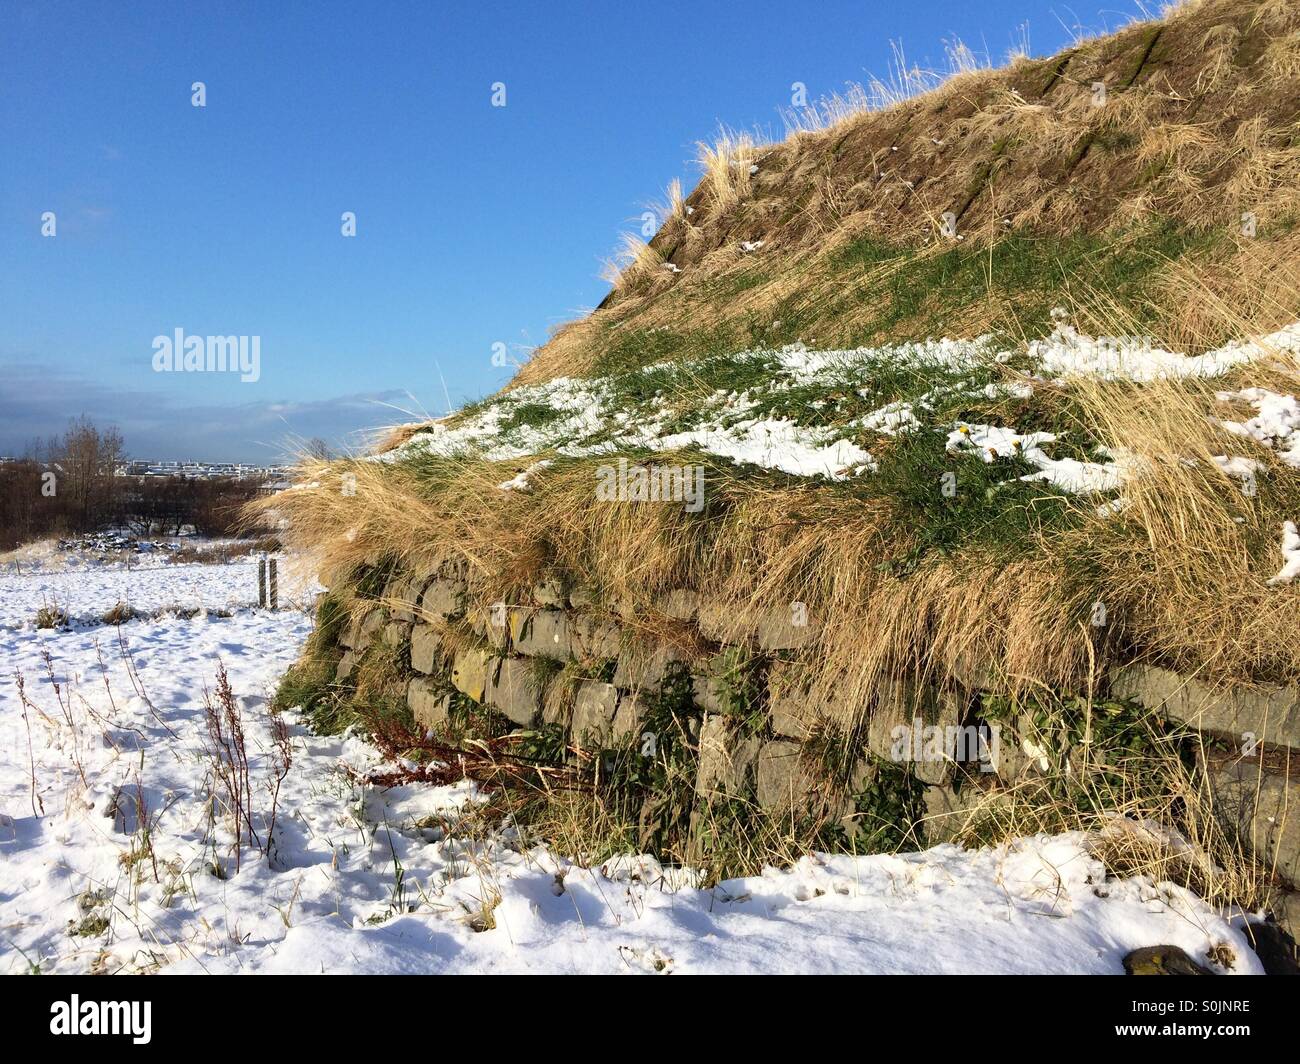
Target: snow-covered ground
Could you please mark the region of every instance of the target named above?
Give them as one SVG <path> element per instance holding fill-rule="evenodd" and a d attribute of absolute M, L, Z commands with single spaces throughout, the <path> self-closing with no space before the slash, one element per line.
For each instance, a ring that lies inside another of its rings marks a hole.
<path fill-rule="evenodd" d="M 950 845 L 903 856 L 809 856 L 793 868 L 700 890 L 692 876 L 635 856 L 584 870 L 541 849 L 522 849 L 509 831 L 458 831 L 458 817 L 477 799 L 474 785 L 380 788 L 354 782 L 381 760 L 357 737 L 325 738 L 290 726 L 292 761 L 282 785 L 271 857 L 246 846 L 237 867 L 227 822 L 214 815 L 204 700 L 224 664 L 247 732 L 252 825 L 265 838 L 277 757 L 267 700 L 312 626 L 306 612 L 241 609 L 229 617 L 176 615 L 73 630 L 0 628 L 0 972 L 238 972 L 1120 972 L 1122 955 L 1141 945 L 1176 943 L 1201 961 L 1213 945 L 1228 944 L 1237 974 L 1262 970 L 1237 928 L 1182 889 L 1140 881 L 1109 882 L 1079 836 L 1037 837 L 996 849 L 965 853 Z M 195 595 L 247 602 L 247 568 L 230 564 L 150 592 L 157 608 L 184 606 Z M 7 616 L 27 617 L 40 607 L 48 576 L 6 577 L 0 595 Z M 66 587 L 71 600 L 109 593 L 93 583 Z"/>

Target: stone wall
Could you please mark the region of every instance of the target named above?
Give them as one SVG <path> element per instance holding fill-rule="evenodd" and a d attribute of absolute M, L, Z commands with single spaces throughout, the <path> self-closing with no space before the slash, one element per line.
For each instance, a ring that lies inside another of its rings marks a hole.
<path fill-rule="evenodd" d="M 855 707 L 816 703 L 804 688 L 795 654 L 816 634 L 783 610 L 741 628 L 728 612 L 683 589 L 663 596 L 655 607 L 659 629 L 598 605 L 591 595 L 554 577 L 537 584 L 525 602 L 487 605 L 472 601 L 463 568 L 448 563 L 425 572 L 394 574 L 342 630 L 336 681 L 348 681 L 367 647 L 378 641 L 396 650 L 407 673 L 407 703 L 418 725 L 434 729 L 447 722 L 456 697 L 494 708 L 515 728 L 557 727 L 580 749 L 602 749 L 644 741 L 647 712 L 669 683 L 692 704 L 688 728 L 699 758 L 694 800 L 701 805 L 737 797 L 776 813 L 817 807 L 851 834 L 860 828 L 852 797 L 890 765 L 903 769 L 923 794 L 922 841 L 934 843 L 950 839 L 989 788 L 1005 785 L 1041 769 L 1040 737 L 1019 721 L 1001 722 L 996 743 L 946 749 L 937 756 L 920 740 L 900 748 L 899 729 L 923 722 L 929 738 L 970 733 L 979 723 L 980 691 L 969 687 L 881 689 L 850 762 L 832 782 L 812 748 L 845 721 L 861 717 Z M 1290 809 L 1291 752 L 1300 753 L 1300 692 L 1293 688 L 1215 690 L 1157 667 L 1134 665 L 1116 669 L 1109 678 L 1110 694 L 1204 732 L 1212 741 L 1208 770 L 1225 819 L 1278 880 L 1273 909 L 1293 934 L 1300 928 L 1300 811 Z"/>

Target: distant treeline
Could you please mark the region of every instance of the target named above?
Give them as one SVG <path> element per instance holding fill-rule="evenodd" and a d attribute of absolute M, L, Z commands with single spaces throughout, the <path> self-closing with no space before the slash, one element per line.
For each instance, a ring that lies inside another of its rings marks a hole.
<path fill-rule="evenodd" d="M 175 535 L 188 525 L 199 535 L 218 536 L 231 535 L 238 531 L 241 507 L 261 492 L 263 481 L 257 478 L 194 479 L 177 476 L 115 476 L 115 471 L 125 460 L 123 440 L 116 429 L 100 430 L 84 417 L 73 422 L 66 434 L 29 448 L 26 457 L 0 464 L 0 551 L 34 540 L 117 527 L 144 534 Z"/>

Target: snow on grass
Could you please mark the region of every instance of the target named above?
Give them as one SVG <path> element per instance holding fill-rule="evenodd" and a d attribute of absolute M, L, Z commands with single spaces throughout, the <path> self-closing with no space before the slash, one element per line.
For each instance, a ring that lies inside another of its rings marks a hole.
<path fill-rule="evenodd" d="M 472 816 L 480 797 L 474 785 L 377 787 L 363 781 L 383 764 L 375 749 L 356 736 L 322 737 L 292 725 L 292 765 L 283 785 L 270 859 L 247 847 L 237 867 L 222 819 L 213 820 L 203 700 L 224 663 L 247 730 L 255 825 L 265 833 L 274 755 L 267 700 L 312 626 L 303 612 L 246 610 L 226 618 L 174 617 L 62 631 L 0 630 L 6 673 L 0 685 L 0 972 L 498 972 L 1120 972 L 1123 954 L 1140 946 L 1172 942 L 1199 959 L 1220 942 L 1230 946 L 1236 974 L 1262 970 L 1237 927 L 1182 889 L 1140 880 L 1110 881 L 1079 835 L 1033 838 L 970 853 L 947 845 L 921 853 L 865 857 L 809 855 L 793 867 L 702 889 L 696 876 L 631 854 L 589 869 L 519 840 L 509 826 L 483 825 Z M 6 586 L 22 612 L 35 611 L 43 584 L 35 578 Z M 214 566 L 211 578 L 234 596 L 242 576 L 234 566 Z M 19 696 L 16 675 L 24 676 L 27 709 Z"/>
<path fill-rule="evenodd" d="M 1081 334 L 1059 317 L 1051 335 L 1018 351 L 998 350 L 989 336 L 966 341 L 948 339 L 841 350 L 810 350 L 803 344 L 716 357 L 691 365 L 656 364 L 620 377 L 560 378 L 507 393 L 480 409 L 430 426 L 379 460 L 397 461 L 422 454 L 516 460 L 546 452 L 575 458 L 635 449 L 658 451 L 687 449 L 797 476 L 842 480 L 879 469 L 870 451 L 873 440 L 905 432 L 936 431 L 948 434 L 949 450 L 966 451 L 985 446 L 984 458 L 1019 455 L 1039 469 L 1023 479 L 1044 481 L 1070 494 L 1113 492 L 1137 472 L 1123 454 L 1104 462 L 1054 456 L 1047 448 L 1059 441 L 1053 432 L 1018 433 L 1012 425 L 956 423 L 961 439 L 939 413 L 950 407 L 1032 397 L 1036 382 L 1086 376 L 1147 382 L 1165 378 L 1214 377 L 1273 353 L 1300 350 L 1300 322 L 1257 340 L 1235 342 L 1196 357 L 1152 348 L 1139 338 L 1091 338 Z M 1294 398 L 1250 389 L 1239 396 L 1255 403 L 1260 415 L 1244 425 L 1228 426 L 1271 447 L 1287 439 L 1282 459 L 1300 466 L 1300 411 Z M 713 376 L 729 382 L 682 403 L 682 397 Z M 882 405 L 854 410 L 873 400 Z"/>
<path fill-rule="evenodd" d="M 1288 521 L 1284 523 L 1281 547 L 1281 552 L 1284 564 L 1281 570 L 1267 581 L 1270 586 L 1281 584 L 1290 584 L 1300 573 L 1300 535 L 1294 522 Z"/>

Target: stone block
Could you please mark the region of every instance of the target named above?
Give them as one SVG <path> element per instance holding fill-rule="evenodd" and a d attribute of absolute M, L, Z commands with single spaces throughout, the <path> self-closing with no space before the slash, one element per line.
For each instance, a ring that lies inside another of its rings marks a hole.
<path fill-rule="evenodd" d="M 559 610 L 528 610 L 513 608 L 509 611 L 508 620 L 511 645 L 518 653 L 530 656 L 544 656 L 564 661 L 572 657 L 572 646 L 567 613 Z"/>
<path fill-rule="evenodd" d="M 441 635 L 437 629 L 427 624 L 419 624 L 414 627 L 411 637 L 411 666 L 413 670 L 426 674 L 431 674 L 437 671 L 441 656 Z"/>
<path fill-rule="evenodd" d="M 615 738 L 615 721 L 621 693 L 614 685 L 586 679 L 579 684 L 575 696 L 571 727 L 571 734 L 576 743 L 601 745 Z"/>
<path fill-rule="evenodd" d="M 1134 700 L 1148 709 L 1160 711 L 1172 718 L 1198 729 L 1227 736 L 1237 743 L 1245 733 L 1252 733 L 1257 741 L 1300 749 L 1300 689 L 1294 687 L 1234 688 L 1218 689 L 1158 667 L 1143 665 L 1128 665 L 1113 669 L 1109 675 L 1112 696 Z"/>
<path fill-rule="evenodd" d="M 433 620 L 445 620 L 461 615 L 465 610 L 466 584 L 461 580 L 443 576 L 436 576 L 423 589 L 418 601 L 418 610 L 422 618 Z"/>
<path fill-rule="evenodd" d="M 699 596 L 696 591 L 688 589 L 675 589 L 660 596 L 657 604 L 660 611 L 666 616 L 674 620 L 687 622 L 694 621 L 699 611 Z"/>
<path fill-rule="evenodd" d="M 345 683 L 351 676 L 361 657 L 361 652 L 347 648 L 341 657 L 336 668 L 335 677 L 335 683 Z"/>
<path fill-rule="evenodd" d="M 398 620 L 411 622 L 415 619 L 417 606 L 424 583 L 423 578 L 407 574 L 392 578 L 384 591 L 383 596 L 391 617 Z"/>
<path fill-rule="evenodd" d="M 514 723 L 526 727 L 531 725 L 541 708 L 541 693 L 536 687 L 535 673 L 532 665 L 527 661 L 517 658 L 506 658 L 501 661 L 490 683 L 486 699 Z"/>
<path fill-rule="evenodd" d="M 621 628 L 617 623 L 585 614 L 571 614 L 569 618 L 570 645 L 574 657 L 585 662 L 618 658 L 621 648 Z"/>
<path fill-rule="evenodd" d="M 417 723 L 427 730 L 448 720 L 450 705 L 450 697 L 444 686 L 424 677 L 413 677 L 407 686 L 407 703 Z"/>
<path fill-rule="evenodd" d="M 797 649 L 809 644 L 816 636 L 817 630 L 805 609 L 802 617 L 792 608 L 769 610 L 759 618 L 754 633 L 754 638 L 760 648 L 770 651 Z M 802 618 L 805 624 L 795 623 Z"/>
<path fill-rule="evenodd" d="M 409 636 L 412 626 L 408 621 L 391 621 L 381 629 L 381 640 L 387 646 L 394 648 L 400 647 Z"/>
<path fill-rule="evenodd" d="M 480 649 L 470 649 L 458 652 L 453 659 L 451 674 L 451 682 L 457 689 L 476 702 L 483 702 L 490 682 L 490 673 L 494 673 L 498 659 L 487 651 Z"/>
<path fill-rule="evenodd" d="M 636 648 L 626 649 L 619 657 L 613 681 L 615 686 L 628 690 L 654 691 L 660 687 L 675 663 L 685 664 L 687 660 L 685 655 L 672 646 L 663 645 L 649 652 Z"/>
<path fill-rule="evenodd" d="M 734 721 L 726 716 L 706 715 L 702 724 L 699 737 L 699 765 L 695 790 L 702 800 L 711 801 L 720 798 L 740 798 L 749 794 L 753 786 L 755 768 L 761 743 L 756 737 L 745 737 Z"/>
<path fill-rule="evenodd" d="M 1300 885 L 1300 786 L 1285 773 L 1262 768 L 1257 758 L 1246 758 L 1233 755 L 1222 759 L 1212 758 L 1206 768 L 1218 815 L 1235 830 L 1242 842 L 1259 861 L 1292 886 Z"/>
<path fill-rule="evenodd" d="M 533 598 L 541 606 L 563 609 L 568 605 L 568 582 L 558 574 L 549 574 L 532 587 Z"/>
<path fill-rule="evenodd" d="M 774 740 L 763 745 L 758 752 L 756 767 L 756 794 L 758 802 L 763 808 L 774 811 L 784 811 L 805 807 L 808 803 L 811 787 L 807 776 L 800 763 L 801 744 L 784 740 Z"/>
<path fill-rule="evenodd" d="M 365 649 L 387 621 L 386 611 L 380 608 L 373 608 L 356 617 L 344 629 L 339 641 L 346 647 L 358 650 Z"/>

